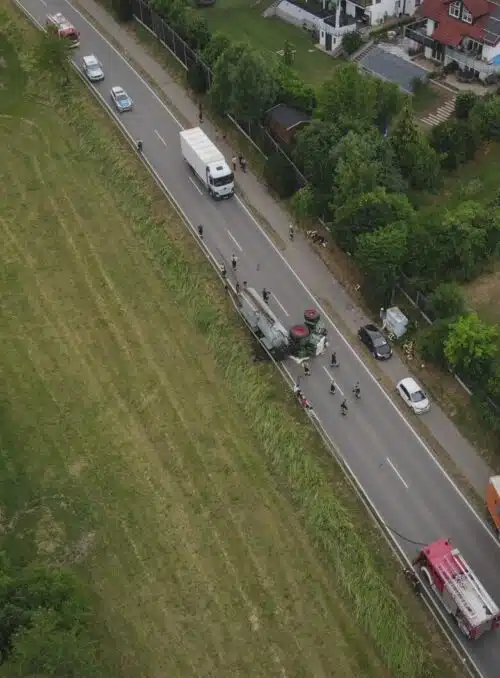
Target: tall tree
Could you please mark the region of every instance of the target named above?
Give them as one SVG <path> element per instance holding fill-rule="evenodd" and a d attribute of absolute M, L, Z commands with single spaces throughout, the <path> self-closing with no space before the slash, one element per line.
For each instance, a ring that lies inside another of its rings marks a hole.
<path fill-rule="evenodd" d="M 260 120 L 264 112 L 274 103 L 278 89 L 278 83 L 274 73 L 274 62 L 269 64 L 259 52 L 245 43 L 236 43 L 227 49 L 216 62 L 213 74 L 213 83 L 211 89 L 212 100 L 217 110 L 221 113 L 230 113 L 241 121 L 250 122 Z"/>
<path fill-rule="evenodd" d="M 396 222 L 409 223 L 415 217 L 413 208 L 404 194 L 387 193 L 384 188 L 378 187 L 374 191 L 360 195 L 354 194 L 352 198 L 335 211 L 334 229 L 336 238 L 340 245 L 349 252 L 353 251 L 357 239 L 360 234 L 374 231 L 386 225 Z"/>
<path fill-rule="evenodd" d="M 476 313 L 470 313 L 461 317 L 450 326 L 450 331 L 444 349 L 445 356 L 452 368 L 463 376 L 470 377 L 475 383 L 487 379 L 491 373 L 494 358 L 498 351 L 498 344 L 499 336 L 497 328 L 482 321 Z"/>
<path fill-rule="evenodd" d="M 335 69 L 330 79 L 323 84 L 318 93 L 318 100 L 317 117 L 327 122 L 338 121 L 345 122 L 354 118 L 368 126 L 375 120 L 377 107 L 376 98 L 377 93 L 373 78 L 368 77 L 360 72 L 355 64 L 348 63 Z"/>
<path fill-rule="evenodd" d="M 402 173 L 412 187 L 416 189 L 424 189 L 431 190 L 436 188 L 439 178 L 439 157 L 431 147 L 426 136 L 418 129 L 415 122 L 408 103 L 407 103 L 391 131 L 390 139 L 394 149 L 396 158 Z"/>
<path fill-rule="evenodd" d="M 370 233 L 364 233 L 356 238 L 355 258 L 364 276 L 364 285 L 366 297 L 374 304 L 385 306 L 390 302 L 393 290 L 400 275 L 402 265 L 406 257 L 407 243 L 407 229 L 405 223 L 396 223 L 383 226 Z"/>

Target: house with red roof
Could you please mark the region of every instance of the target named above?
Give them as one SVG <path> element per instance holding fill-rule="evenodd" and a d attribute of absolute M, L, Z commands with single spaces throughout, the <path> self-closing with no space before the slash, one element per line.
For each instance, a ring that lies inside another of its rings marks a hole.
<path fill-rule="evenodd" d="M 500 75 L 500 0 L 493 2 L 489 0 L 424 0 L 418 10 L 419 21 L 407 26 L 405 33 L 407 37 L 423 46 L 425 57 L 446 66 L 455 62 L 460 70 L 471 72 L 484 82 L 489 76 Z"/>

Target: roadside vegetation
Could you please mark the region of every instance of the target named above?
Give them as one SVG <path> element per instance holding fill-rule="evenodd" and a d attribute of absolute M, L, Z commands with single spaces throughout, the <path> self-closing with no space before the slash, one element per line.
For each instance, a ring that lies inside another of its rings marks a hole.
<path fill-rule="evenodd" d="M 418 127 L 411 101 L 390 84 L 360 73 L 354 64 L 342 63 L 319 85 L 298 73 L 290 45 L 284 45 L 282 59 L 272 59 L 256 40 L 248 38 L 239 43 L 228 29 L 212 33 L 208 12 L 199 11 L 181 1 L 174 6 L 164 0 L 153 0 L 152 5 L 202 57 L 188 70 L 188 84 L 219 116 L 230 112 L 257 140 L 264 112 L 277 103 L 286 103 L 313 114 L 313 122 L 299 134 L 295 144 L 284 149 L 308 182 L 301 187 L 295 170 L 283 153 L 270 153 L 263 175 L 276 194 L 290 200 L 297 219 L 309 222 L 321 217 L 333 242 L 355 262 L 363 282 L 364 301 L 375 311 L 389 304 L 399 285 L 421 301 L 422 310 L 434 321 L 431 328 L 422 320 L 405 339 L 418 363 L 426 363 L 443 376 L 455 371 L 474 392 L 472 419 L 469 412 L 466 432 L 475 442 L 477 431 L 490 431 L 488 461 L 499 468 L 497 449 L 500 435 L 500 333 L 497 326 L 498 304 L 488 296 L 497 289 L 500 246 L 500 200 L 494 168 L 500 141 L 500 97 L 495 93 L 480 98 L 469 92 L 457 95 L 455 116 L 428 131 Z"/>
<path fill-rule="evenodd" d="M 386 677 L 431 678 L 463 675 L 398 572 L 398 566 L 337 468 L 268 364 L 254 365 L 249 341 L 207 262 L 195 248 L 179 218 L 141 168 L 127 145 L 72 72 L 64 70 L 64 51 L 36 31 L 4 0 L 0 16 L 1 77 L 0 128 L 2 267 L 2 401 L 0 431 L 0 550 L 8 554 L 3 570 L 0 603 L 15 595 L 19 611 L 1 604 L 0 633 L 15 650 L 0 657 L 1 678 L 37 676 L 98 676 L 193 675 Z M 49 637 L 55 649 L 51 656 L 45 650 Z"/>

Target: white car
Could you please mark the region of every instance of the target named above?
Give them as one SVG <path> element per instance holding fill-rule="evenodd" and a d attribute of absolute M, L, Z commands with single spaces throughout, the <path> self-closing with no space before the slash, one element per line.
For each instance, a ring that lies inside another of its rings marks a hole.
<path fill-rule="evenodd" d="M 133 106 L 133 102 L 132 100 L 122 87 L 116 86 L 111 88 L 110 94 L 112 101 L 116 108 L 119 113 L 132 110 Z"/>
<path fill-rule="evenodd" d="M 429 411 L 430 407 L 430 403 L 425 393 L 416 381 L 413 378 L 409 377 L 400 381 L 397 385 L 397 390 L 407 405 L 412 409 L 415 414 L 421 414 Z"/>
<path fill-rule="evenodd" d="M 89 80 L 93 82 L 100 81 L 104 79 L 104 73 L 101 65 L 97 58 L 93 55 L 89 55 L 82 58 L 82 68 L 85 74 Z"/>

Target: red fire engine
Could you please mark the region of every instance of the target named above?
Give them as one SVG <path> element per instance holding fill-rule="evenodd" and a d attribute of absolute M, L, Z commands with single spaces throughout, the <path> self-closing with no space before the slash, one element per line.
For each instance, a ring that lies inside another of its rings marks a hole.
<path fill-rule="evenodd" d="M 448 613 L 455 619 L 461 632 L 469 639 L 476 639 L 484 632 L 491 629 L 498 629 L 500 625 L 500 609 L 490 596 L 462 556 L 457 548 L 453 548 L 449 540 L 438 540 L 422 549 L 414 563 L 419 566 L 423 575 L 435 593 L 439 597 Z"/>
<path fill-rule="evenodd" d="M 67 39 L 69 42 L 71 47 L 78 47 L 80 43 L 79 40 L 79 33 L 73 25 L 60 13 L 52 14 L 48 14 L 46 18 L 46 24 L 56 31 L 58 36 Z"/>

